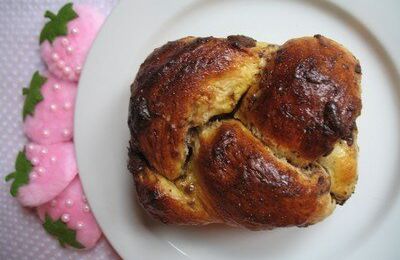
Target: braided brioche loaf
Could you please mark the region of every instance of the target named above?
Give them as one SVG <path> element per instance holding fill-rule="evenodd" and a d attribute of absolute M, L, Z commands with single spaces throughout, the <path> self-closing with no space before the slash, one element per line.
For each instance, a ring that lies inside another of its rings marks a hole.
<path fill-rule="evenodd" d="M 290 226 L 305 226 L 318 222 L 331 214 L 337 204 L 343 204 L 350 196 L 354 190 L 357 178 L 357 130 L 355 121 L 361 110 L 360 84 L 361 68 L 356 58 L 341 45 L 320 35 L 289 40 L 281 46 L 259 42 L 244 36 L 230 36 L 226 38 L 202 38 L 188 37 L 168 43 L 154 51 L 142 64 L 132 85 L 128 122 L 131 133 L 128 168 L 133 175 L 140 203 L 154 217 L 165 223 L 188 224 L 224 223 L 256 230 Z"/>

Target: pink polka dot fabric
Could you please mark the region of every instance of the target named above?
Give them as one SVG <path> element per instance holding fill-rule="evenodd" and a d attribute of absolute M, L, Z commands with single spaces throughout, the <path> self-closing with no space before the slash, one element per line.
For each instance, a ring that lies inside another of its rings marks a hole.
<path fill-rule="evenodd" d="M 73 112 L 80 69 L 78 65 L 83 66 L 88 51 L 101 23 L 92 35 L 81 40 L 90 45 L 74 48 L 72 52 L 68 51 L 64 53 L 67 66 L 76 66 L 73 76 L 66 77 L 53 71 L 40 61 L 41 50 L 38 41 L 38 36 L 45 22 L 43 15 L 46 10 L 56 11 L 67 2 L 63 0 L 23 0 L 3 2 L 0 12 L 0 46 L 3 51 L 0 60 L 0 77 L 3 83 L 0 89 L 0 104 L 2 108 L 0 112 L 0 157 L 1 179 L 3 180 L 0 191 L 0 259 L 118 259 L 118 256 L 104 239 L 99 239 L 101 232 L 90 210 L 83 217 L 73 211 L 69 213 L 71 224 L 77 219 L 74 228 L 78 229 L 87 228 L 85 232 L 77 230 L 77 238 L 88 248 L 93 249 L 88 251 L 63 249 L 55 238 L 45 232 L 32 207 L 21 207 L 18 202 L 27 206 L 37 206 L 43 209 L 55 199 L 60 198 L 70 190 L 75 194 L 83 194 L 77 173 L 73 144 Z M 24 148 L 25 139 L 23 131 L 33 143 L 29 143 L 25 148 L 28 159 L 34 162 L 33 171 L 29 174 L 30 182 L 19 190 L 17 200 L 10 196 L 10 183 L 4 183 L 4 176 L 13 171 L 16 154 Z M 33 72 L 39 69 L 49 80 L 41 89 L 44 100 L 36 106 L 36 111 L 23 122 L 21 112 L 24 99 L 21 94 L 23 87 L 27 87 Z M 83 9 L 89 9 L 88 4 L 97 7 L 104 13 L 108 13 L 118 0 L 78 0 L 73 2 L 87 4 Z M 57 209 L 65 212 L 61 214 L 60 219 L 69 209 L 61 206 Z M 78 30 L 78 34 L 89 29 L 81 22 L 82 30 Z M 62 84 L 65 88 L 55 88 L 53 82 Z M 86 202 L 75 203 L 84 207 Z M 55 217 L 59 217 L 53 213 L 48 213 Z M 78 44 L 77 40 L 70 43 Z M 82 227 L 81 222 L 86 222 Z M 56 173 L 51 175 L 46 173 Z"/>

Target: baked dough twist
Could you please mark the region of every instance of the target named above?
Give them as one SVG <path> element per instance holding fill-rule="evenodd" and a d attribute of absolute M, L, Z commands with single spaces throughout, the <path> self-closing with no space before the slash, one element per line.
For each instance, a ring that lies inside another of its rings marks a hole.
<path fill-rule="evenodd" d="M 305 226 L 316 223 L 331 214 L 337 204 L 343 204 L 353 193 L 357 179 L 356 118 L 360 115 L 361 107 L 360 87 L 361 69 L 358 60 L 341 45 L 320 35 L 289 40 L 281 46 L 259 42 L 244 36 L 230 36 L 226 38 L 202 38 L 188 37 L 168 43 L 154 51 L 142 64 L 132 85 L 128 122 L 131 133 L 128 168 L 133 175 L 140 203 L 154 217 L 165 223 L 184 224 L 198 224 L 221 223 L 249 228 L 253 230 L 292 226 Z"/>

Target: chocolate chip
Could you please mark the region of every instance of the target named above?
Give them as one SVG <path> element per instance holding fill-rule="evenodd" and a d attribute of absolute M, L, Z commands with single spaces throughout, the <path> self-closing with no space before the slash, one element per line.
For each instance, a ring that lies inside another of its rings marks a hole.
<path fill-rule="evenodd" d="M 318 185 L 321 185 L 325 183 L 325 178 L 322 176 L 321 175 L 318 179 Z"/>
<path fill-rule="evenodd" d="M 231 43 L 232 46 L 239 48 L 251 48 L 256 46 L 256 43 L 257 41 L 249 37 L 241 35 L 232 35 L 227 37 L 228 42 Z"/>
<path fill-rule="evenodd" d="M 360 64 L 358 62 L 355 66 L 355 72 L 359 74 L 361 74 L 362 73 Z"/>
<path fill-rule="evenodd" d="M 325 37 L 319 34 L 314 35 L 314 38 L 316 38 L 320 44 L 321 45 L 324 47 L 327 47 L 328 45 L 328 43 Z"/>
<path fill-rule="evenodd" d="M 341 128 L 343 128 L 340 117 L 340 112 L 338 107 L 336 103 L 332 101 L 326 103 L 324 110 L 324 125 L 341 136 L 342 135 L 344 130 Z"/>
<path fill-rule="evenodd" d="M 140 96 L 135 98 L 131 98 L 130 107 L 130 115 L 128 121 L 129 127 L 130 125 L 131 130 L 135 131 L 139 129 L 144 128 L 150 120 L 151 118 L 151 114 L 148 107 L 147 100 L 143 97 Z"/>
<path fill-rule="evenodd" d="M 196 187 L 192 184 L 187 185 L 184 189 L 185 191 L 185 192 L 189 194 L 194 192 L 195 188 Z"/>

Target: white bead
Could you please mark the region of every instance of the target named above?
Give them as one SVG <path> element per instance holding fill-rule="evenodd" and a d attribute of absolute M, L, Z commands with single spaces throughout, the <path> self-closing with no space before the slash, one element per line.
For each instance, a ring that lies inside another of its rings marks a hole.
<path fill-rule="evenodd" d="M 68 137 L 70 135 L 70 131 L 68 129 L 64 129 L 63 132 L 62 132 L 65 137 Z"/>
<path fill-rule="evenodd" d="M 74 81 L 75 79 L 75 74 L 73 73 L 71 73 L 68 78 L 70 79 L 68 80 Z"/>
<path fill-rule="evenodd" d="M 65 223 L 69 222 L 70 220 L 70 215 L 66 213 L 61 216 L 61 220 Z"/>
<path fill-rule="evenodd" d="M 82 70 L 82 67 L 81 66 L 77 66 L 75 69 L 75 72 L 78 74 L 80 74 Z"/>
<path fill-rule="evenodd" d="M 67 66 L 63 68 L 63 71 L 65 75 L 69 75 L 71 72 L 72 71 L 70 67 L 68 66 Z"/>
<path fill-rule="evenodd" d="M 49 70 L 52 71 L 57 71 L 58 70 L 57 65 L 57 64 L 55 61 L 53 64 L 49 64 L 48 67 Z"/>
<path fill-rule="evenodd" d="M 50 134 L 49 130 L 45 129 L 44 131 L 43 129 L 43 136 L 48 137 Z"/>
<path fill-rule="evenodd" d="M 72 106 L 73 105 L 69 102 L 65 102 L 63 106 L 63 107 L 65 110 L 69 110 Z"/>
<path fill-rule="evenodd" d="M 37 170 L 39 175 L 43 175 L 41 174 L 45 173 L 45 171 L 46 171 L 44 167 L 39 167 Z"/>
<path fill-rule="evenodd" d="M 64 68 L 65 64 L 66 63 L 62 60 L 59 60 L 57 63 L 57 67 L 60 69 Z"/>
<path fill-rule="evenodd" d="M 32 157 L 31 163 L 34 165 L 38 165 L 39 161 L 39 159 L 35 157 L 33 159 Z"/>
<path fill-rule="evenodd" d="M 73 204 L 73 200 L 69 199 L 68 198 L 65 202 L 65 205 L 67 208 L 71 208 L 72 207 L 74 203 Z"/>
<path fill-rule="evenodd" d="M 55 207 L 57 205 L 57 201 L 56 200 L 52 200 L 50 203 L 50 204 L 51 207 Z"/>
<path fill-rule="evenodd" d="M 41 153 L 43 154 L 47 154 L 48 153 L 48 149 L 46 148 L 42 148 Z"/>
<path fill-rule="evenodd" d="M 75 27 L 71 29 L 71 33 L 75 35 L 79 33 L 79 32 L 78 28 Z"/>
<path fill-rule="evenodd" d="M 36 172 L 32 171 L 30 174 L 30 175 L 32 179 L 36 179 L 38 176 Z"/>
<path fill-rule="evenodd" d="M 63 38 L 61 41 L 62 46 L 64 46 L 65 47 L 69 45 L 69 40 L 67 38 Z"/>
<path fill-rule="evenodd" d="M 30 151 L 33 151 L 35 147 L 34 144 L 30 144 L 27 146 Z"/>
<path fill-rule="evenodd" d="M 59 59 L 59 55 L 56 53 L 52 53 L 51 58 L 54 62 L 58 61 Z"/>
<path fill-rule="evenodd" d="M 51 104 L 50 106 L 50 110 L 54 112 L 55 111 L 57 110 L 57 105 L 55 104 Z"/>
<path fill-rule="evenodd" d="M 85 204 L 83 208 L 84 213 L 85 212 L 89 212 L 90 210 L 90 208 L 88 204 Z"/>
<path fill-rule="evenodd" d="M 83 228 L 84 227 L 84 223 L 82 221 L 78 221 L 77 224 L 77 229 L 79 230 Z"/>
<path fill-rule="evenodd" d="M 57 83 L 56 82 L 53 86 L 54 91 L 55 90 L 58 90 L 62 87 Z"/>
<path fill-rule="evenodd" d="M 55 160 L 57 160 L 55 156 L 51 156 L 50 161 L 53 163 L 57 161 Z"/>
<path fill-rule="evenodd" d="M 73 53 L 74 50 L 72 46 L 68 46 L 66 49 L 67 54 L 69 54 L 69 55 Z"/>

